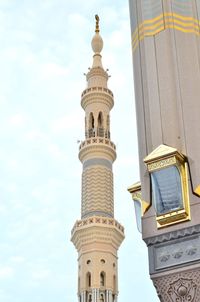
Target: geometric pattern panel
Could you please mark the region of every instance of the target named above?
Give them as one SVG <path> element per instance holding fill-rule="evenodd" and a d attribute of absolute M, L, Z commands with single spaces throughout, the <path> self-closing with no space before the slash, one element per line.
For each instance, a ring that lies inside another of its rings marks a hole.
<path fill-rule="evenodd" d="M 176 267 L 184 264 L 188 264 L 196 262 L 196 263 L 200 261 L 200 234 L 196 235 L 189 236 L 176 240 L 171 240 L 165 243 L 157 244 L 149 247 L 150 270 L 151 275 L 157 271 L 168 269 L 176 266 Z"/>
<path fill-rule="evenodd" d="M 113 216 L 114 212 L 113 197 L 113 174 L 111 170 L 105 167 L 96 165 L 92 167 L 85 169 L 82 174 L 82 217 L 91 213 L 91 215 L 101 215 L 103 214 Z"/>

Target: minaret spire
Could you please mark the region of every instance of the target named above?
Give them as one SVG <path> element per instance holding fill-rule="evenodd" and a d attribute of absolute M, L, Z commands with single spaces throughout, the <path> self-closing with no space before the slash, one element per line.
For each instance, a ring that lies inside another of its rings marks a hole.
<path fill-rule="evenodd" d="M 93 64 L 86 76 L 87 82 L 87 88 L 82 92 L 81 99 L 81 105 L 85 113 L 85 140 L 80 144 L 79 151 L 79 158 L 83 166 L 82 183 L 81 220 L 77 221 L 72 231 L 72 240 L 79 254 L 78 260 L 79 264 L 78 277 L 78 290 L 79 302 L 117 302 L 118 288 L 117 251 L 124 238 L 124 229 L 114 218 L 113 178 L 112 165 L 116 158 L 116 149 L 115 145 L 110 139 L 110 112 L 114 104 L 113 97 L 113 93 L 107 88 L 108 74 L 103 68 L 101 60 L 101 51 L 103 47 L 103 41 L 99 33 L 99 18 L 96 14 L 96 27 L 95 34 L 92 40 L 92 48 L 94 52 L 93 59 Z"/>

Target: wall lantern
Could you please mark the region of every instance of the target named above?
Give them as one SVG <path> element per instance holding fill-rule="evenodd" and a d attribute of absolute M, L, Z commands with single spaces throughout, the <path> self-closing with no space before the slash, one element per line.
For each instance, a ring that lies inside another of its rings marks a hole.
<path fill-rule="evenodd" d="M 190 210 L 188 190 L 188 173 L 187 160 L 185 156 L 177 151 L 177 149 L 165 145 L 161 145 L 157 148 L 144 159 L 151 178 L 151 183 L 152 199 L 156 212 L 157 217 L 156 219 L 158 228 L 168 226 L 177 223 L 185 221 L 190 220 Z"/>
<path fill-rule="evenodd" d="M 142 200 L 141 188 L 141 184 L 139 181 L 128 188 L 128 191 L 131 193 L 133 201 L 134 201 L 135 212 L 137 227 L 139 232 L 141 233 L 142 231 L 142 219 L 141 219 L 144 214 L 147 210 L 149 208 L 150 204 Z"/>

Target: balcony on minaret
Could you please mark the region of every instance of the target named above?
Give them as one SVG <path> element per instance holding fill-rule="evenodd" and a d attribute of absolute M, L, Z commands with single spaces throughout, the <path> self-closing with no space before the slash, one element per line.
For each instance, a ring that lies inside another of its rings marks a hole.
<path fill-rule="evenodd" d="M 85 134 L 86 138 L 99 137 L 103 137 L 109 139 L 110 139 L 110 131 L 106 129 L 102 128 L 90 128 Z"/>

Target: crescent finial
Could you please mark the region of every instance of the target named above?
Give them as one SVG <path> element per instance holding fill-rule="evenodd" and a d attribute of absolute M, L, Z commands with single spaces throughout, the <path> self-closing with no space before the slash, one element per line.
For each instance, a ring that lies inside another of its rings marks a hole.
<path fill-rule="evenodd" d="M 98 15 L 96 13 L 95 17 L 96 21 L 96 27 L 95 32 L 98 33 L 99 33 L 100 29 L 99 31 L 99 21 L 100 19 Z"/>

